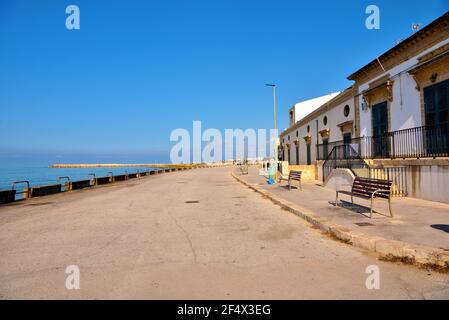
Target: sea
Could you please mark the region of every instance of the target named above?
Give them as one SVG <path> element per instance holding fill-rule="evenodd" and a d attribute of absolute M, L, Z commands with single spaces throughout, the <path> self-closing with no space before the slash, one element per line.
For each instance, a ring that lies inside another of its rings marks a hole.
<path fill-rule="evenodd" d="M 104 167 L 98 168 L 50 168 L 47 166 L 36 166 L 0 165 L 0 190 L 11 189 L 13 182 L 22 181 L 28 181 L 31 186 L 37 186 L 42 185 L 64 183 L 68 179 L 60 177 L 69 177 L 71 181 L 92 179 L 91 173 L 97 177 L 109 176 L 111 171 L 115 175 L 153 170 L 160 170 L 148 167 L 116 167 L 108 168 Z M 17 184 L 15 189 L 19 191 L 26 187 L 26 184 Z"/>

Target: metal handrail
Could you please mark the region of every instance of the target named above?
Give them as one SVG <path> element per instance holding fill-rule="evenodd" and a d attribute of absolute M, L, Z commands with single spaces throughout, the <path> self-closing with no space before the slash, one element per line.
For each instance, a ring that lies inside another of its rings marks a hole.
<path fill-rule="evenodd" d="M 93 180 L 90 181 L 92 181 L 92 185 L 90 186 L 95 186 L 96 182 L 96 177 L 95 173 L 90 173 L 87 175 L 88 177 L 93 176 Z"/>
<path fill-rule="evenodd" d="M 18 192 L 16 190 L 16 194 L 27 194 L 27 197 L 25 198 L 28 198 L 30 190 L 30 185 L 29 181 L 25 180 L 21 180 L 23 181 L 16 181 L 12 183 L 12 190 L 15 190 L 15 186 L 18 184 L 27 184 L 27 191 L 22 190 L 24 191 Z"/>
<path fill-rule="evenodd" d="M 26 183 L 27 185 L 28 190 L 30 186 L 30 185 L 29 181 L 25 180 L 21 181 L 16 181 L 12 183 L 12 190 L 16 190 L 14 189 L 16 184 L 21 184 Z"/>
<path fill-rule="evenodd" d="M 67 180 L 66 184 L 63 185 L 65 189 L 65 191 L 69 191 L 67 190 L 70 189 L 70 177 L 68 176 L 60 176 L 62 177 L 58 177 L 58 181 L 63 180 L 61 179 L 65 179 Z M 68 182 L 68 186 L 67 184 Z"/>

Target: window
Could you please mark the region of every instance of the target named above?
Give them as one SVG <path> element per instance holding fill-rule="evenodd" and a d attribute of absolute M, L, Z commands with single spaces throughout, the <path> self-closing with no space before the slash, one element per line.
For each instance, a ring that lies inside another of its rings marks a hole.
<path fill-rule="evenodd" d="M 435 127 L 440 127 L 444 128 L 448 127 L 449 121 L 449 80 L 424 88 L 425 112 L 425 122 L 426 126 Z"/>
<path fill-rule="evenodd" d="M 299 131 L 296 131 L 296 137 L 299 137 Z"/>
<path fill-rule="evenodd" d="M 344 108 L 344 113 L 345 117 L 348 117 L 350 112 L 350 108 L 349 105 L 346 105 Z"/>
<path fill-rule="evenodd" d="M 310 130 L 310 125 L 308 125 L 307 127 L 307 131 L 309 134 Z"/>
<path fill-rule="evenodd" d="M 326 126 L 328 121 L 327 116 L 324 116 L 323 121 L 324 126 Z"/>

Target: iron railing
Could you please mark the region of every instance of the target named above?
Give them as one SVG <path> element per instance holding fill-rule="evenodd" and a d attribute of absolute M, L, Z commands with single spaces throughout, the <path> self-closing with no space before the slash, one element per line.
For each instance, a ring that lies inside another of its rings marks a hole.
<path fill-rule="evenodd" d="M 368 167 L 370 168 L 359 170 L 354 170 L 356 176 L 365 178 L 374 179 L 389 180 L 393 182 L 392 187 L 392 197 L 404 197 L 408 196 L 407 181 L 408 167 Z"/>
<path fill-rule="evenodd" d="M 347 144 L 348 145 L 337 146 L 333 148 L 323 165 L 323 181 L 325 181 L 334 169 L 342 168 L 351 170 L 354 175 L 358 177 L 362 177 L 372 179 L 380 179 L 393 181 L 392 188 L 392 196 L 397 197 L 405 197 L 408 195 L 407 188 L 407 167 L 371 167 L 361 158 L 359 154 L 351 145 Z"/>
<path fill-rule="evenodd" d="M 435 127 L 425 126 L 389 132 L 381 136 L 354 138 L 350 140 L 332 142 L 325 144 L 317 144 L 317 160 L 326 160 L 330 154 L 334 147 L 349 145 L 357 152 L 362 159 L 376 159 L 380 158 L 387 159 L 426 158 L 449 157 L 449 127 L 445 126 Z"/>
<path fill-rule="evenodd" d="M 349 169 L 355 173 L 355 170 L 363 169 L 368 170 L 369 168 L 368 164 L 363 160 L 355 149 L 350 145 L 343 145 L 334 147 L 323 165 L 323 183 L 334 169 L 340 168 Z"/>

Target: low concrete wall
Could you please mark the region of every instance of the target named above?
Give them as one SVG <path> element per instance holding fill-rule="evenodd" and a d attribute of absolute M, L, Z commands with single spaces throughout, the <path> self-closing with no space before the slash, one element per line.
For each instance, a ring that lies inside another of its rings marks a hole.
<path fill-rule="evenodd" d="M 4 191 L 0 191 L 0 204 L 3 204 L 10 203 L 15 201 L 16 190 L 2 190 Z"/>
<path fill-rule="evenodd" d="M 114 176 L 114 182 L 118 182 L 127 180 L 128 179 L 128 175 L 124 174 L 125 175 L 118 175 Z"/>
<path fill-rule="evenodd" d="M 407 186 L 410 197 L 440 202 L 449 203 L 449 166 L 430 165 L 428 166 L 410 166 L 408 176 L 408 186 Z"/>
<path fill-rule="evenodd" d="M 407 186 L 408 196 L 410 197 L 446 203 L 449 203 L 449 158 L 437 158 L 435 159 L 396 159 L 392 160 L 386 159 L 372 160 L 372 164 L 378 166 L 403 167 L 407 167 Z"/>
<path fill-rule="evenodd" d="M 54 194 L 59 193 L 62 191 L 62 185 L 60 184 L 55 184 L 53 185 L 48 185 L 35 187 L 31 187 L 29 190 L 29 197 L 33 198 L 34 197 L 38 197 L 50 195 Z"/>
<path fill-rule="evenodd" d="M 150 171 L 150 173 L 148 174 L 153 175 L 157 174 L 157 171 L 153 170 L 154 171 Z"/>
<path fill-rule="evenodd" d="M 304 180 L 317 180 L 316 167 L 315 165 L 289 165 L 288 170 L 302 171 L 302 175 L 301 179 Z"/>
<path fill-rule="evenodd" d="M 79 180 L 81 181 L 76 181 L 70 182 L 70 190 L 78 190 L 91 187 L 91 180 Z"/>
<path fill-rule="evenodd" d="M 346 190 L 350 190 L 351 188 L 345 185 L 352 185 L 355 178 L 355 177 L 351 170 L 347 169 L 342 169 L 338 168 L 340 169 L 334 169 L 328 177 L 324 183 L 325 187 L 335 190 L 339 190 L 343 189 Z"/>
<path fill-rule="evenodd" d="M 94 184 L 98 185 L 102 185 L 112 183 L 111 177 L 102 177 L 98 178 L 96 178 L 96 183 Z"/>

